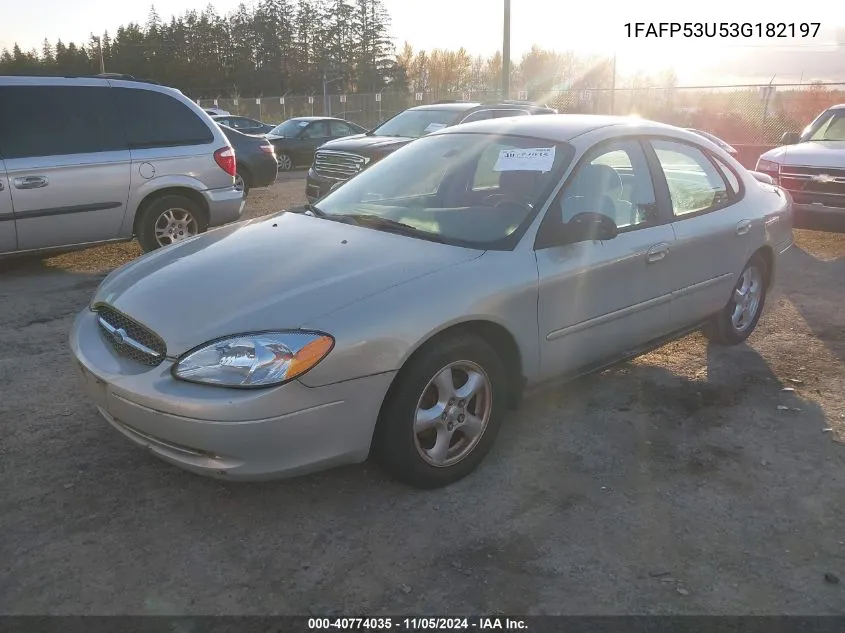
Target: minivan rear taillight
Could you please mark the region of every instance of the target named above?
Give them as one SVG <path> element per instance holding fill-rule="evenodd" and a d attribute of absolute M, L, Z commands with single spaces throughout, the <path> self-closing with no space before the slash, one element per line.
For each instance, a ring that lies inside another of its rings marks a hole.
<path fill-rule="evenodd" d="M 237 172 L 235 152 L 231 147 L 223 147 L 214 152 L 214 158 L 219 167 L 232 177 L 235 177 Z"/>

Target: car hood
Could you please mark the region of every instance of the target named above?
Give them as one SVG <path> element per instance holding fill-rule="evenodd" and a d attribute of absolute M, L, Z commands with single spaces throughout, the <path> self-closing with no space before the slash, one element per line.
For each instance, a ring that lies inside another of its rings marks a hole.
<path fill-rule="evenodd" d="M 105 302 L 157 332 L 167 344 L 168 355 L 175 356 L 212 339 L 244 332 L 303 327 L 313 320 L 386 289 L 480 256 L 483 251 L 447 245 L 284 211 L 266 218 L 224 226 L 176 245 L 151 252 L 113 272 L 104 280 L 91 303 Z"/>
<path fill-rule="evenodd" d="M 405 137 L 399 137 L 369 136 L 365 134 L 360 134 L 333 140 L 321 145 L 320 149 L 326 149 L 338 151 L 357 152 L 362 152 L 366 153 L 369 150 L 392 150 L 407 144 L 416 139 Z"/>
<path fill-rule="evenodd" d="M 775 148 L 761 155 L 761 159 L 772 161 L 787 165 L 816 167 L 845 168 L 845 142 L 837 141 L 813 141 L 792 145 L 788 145 Z"/>

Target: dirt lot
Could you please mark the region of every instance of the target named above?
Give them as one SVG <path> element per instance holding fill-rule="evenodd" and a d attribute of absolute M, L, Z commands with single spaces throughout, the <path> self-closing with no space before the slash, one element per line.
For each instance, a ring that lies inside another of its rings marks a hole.
<path fill-rule="evenodd" d="M 80 391 L 66 344 L 69 325 L 105 273 L 139 253 L 133 243 L 45 259 L 0 264 L 0 567 L 0 614 L 160 614 L 457 613 L 502 612 L 532 614 L 710 613 L 717 614 L 845 614 L 845 342 L 845 235 L 797 230 L 797 246 L 785 260 L 765 317 L 747 345 L 731 349 L 710 348 L 699 335 L 688 337 L 637 361 L 527 399 L 510 417 L 491 456 L 475 475 L 443 491 L 421 492 L 398 486 L 369 464 L 268 484 L 227 484 L 190 475 L 149 456 L 108 427 Z M 250 196 L 250 216 L 303 202 L 301 173 Z"/>

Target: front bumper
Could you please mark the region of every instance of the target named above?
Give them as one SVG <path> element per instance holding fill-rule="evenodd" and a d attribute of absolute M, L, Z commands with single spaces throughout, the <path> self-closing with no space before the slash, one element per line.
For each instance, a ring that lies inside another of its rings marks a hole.
<path fill-rule="evenodd" d="M 793 203 L 793 212 L 798 213 L 810 214 L 817 213 L 840 215 L 845 216 L 845 207 L 836 207 L 830 206 L 820 203 L 812 203 L 808 204 L 804 203 Z"/>
<path fill-rule="evenodd" d="M 232 187 L 221 189 L 212 189 L 201 192 L 206 200 L 209 218 L 209 227 L 214 227 L 240 220 L 245 204 L 245 199 L 242 192 Z"/>
<path fill-rule="evenodd" d="M 77 316 L 71 331 L 70 344 L 85 389 L 104 418 L 126 437 L 164 460 L 196 473 L 227 479 L 255 480 L 294 476 L 345 464 L 361 462 L 367 458 L 378 412 L 394 374 L 381 374 L 312 389 L 296 380 L 279 387 L 256 390 L 238 390 L 191 384 L 173 379 L 170 373 L 172 361 L 168 360 L 152 369 L 117 355 L 98 329 L 95 313 L 85 310 Z"/>
<path fill-rule="evenodd" d="M 313 168 L 309 168 L 306 183 L 306 197 L 309 202 L 313 202 L 329 193 L 332 186 L 339 182 L 345 182 L 341 180 L 331 179 L 318 175 Z"/>

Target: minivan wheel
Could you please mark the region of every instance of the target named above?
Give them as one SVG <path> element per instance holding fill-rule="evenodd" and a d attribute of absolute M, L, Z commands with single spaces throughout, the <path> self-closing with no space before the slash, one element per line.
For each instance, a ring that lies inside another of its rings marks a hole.
<path fill-rule="evenodd" d="M 722 345 L 736 345 L 746 340 L 754 330 L 762 314 L 767 293 L 766 282 L 768 274 L 768 269 L 765 259 L 759 254 L 755 254 L 748 262 L 740 275 L 728 304 L 705 325 L 703 333 L 711 342 Z"/>
<path fill-rule="evenodd" d="M 483 460 L 493 445 L 501 424 L 501 414 L 506 409 L 507 389 L 504 366 L 498 354 L 484 341 L 477 337 L 464 336 L 440 340 L 413 359 L 401 372 L 382 408 L 373 440 L 373 456 L 381 465 L 401 482 L 420 488 L 437 488 L 456 482 L 471 473 Z"/>
<path fill-rule="evenodd" d="M 293 162 L 289 154 L 282 153 L 277 156 L 278 168 L 279 171 L 288 171 L 292 170 L 293 166 Z"/>
<path fill-rule="evenodd" d="M 208 226 L 204 216 L 196 204 L 188 198 L 177 194 L 163 196 L 152 201 L 143 211 L 138 223 L 137 238 L 143 250 L 147 252 L 166 246 L 183 241 L 207 230 Z"/>

